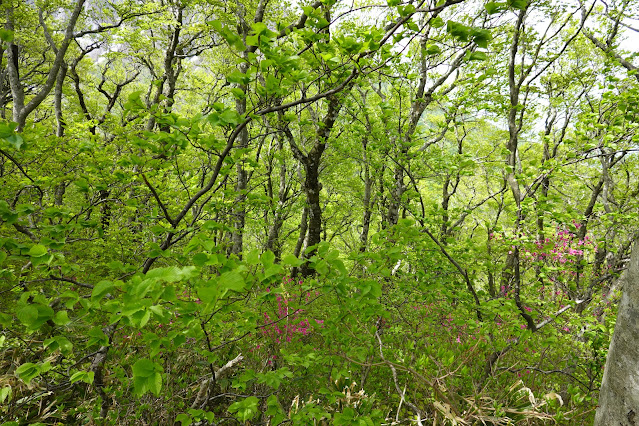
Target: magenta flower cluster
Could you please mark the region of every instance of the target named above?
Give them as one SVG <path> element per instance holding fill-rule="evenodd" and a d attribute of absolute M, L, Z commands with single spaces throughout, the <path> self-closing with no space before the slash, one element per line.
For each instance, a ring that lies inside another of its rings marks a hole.
<path fill-rule="evenodd" d="M 300 305 L 309 303 L 313 297 L 319 294 L 315 292 L 304 291 L 299 287 L 303 284 L 302 280 L 296 281 L 290 277 L 286 276 L 283 280 L 281 287 L 284 290 L 276 296 L 277 308 L 276 312 L 272 313 L 263 312 L 262 316 L 263 326 L 260 325 L 262 336 L 274 344 L 278 345 L 292 342 L 310 334 L 314 328 L 313 322 L 321 327 L 324 321 L 320 319 L 314 319 L 308 318 L 305 314 L 305 310 L 300 307 Z M 268 287 L 267 292 L 272 291 Z M 258 345 L 257 350 L 262 346 Z"/>

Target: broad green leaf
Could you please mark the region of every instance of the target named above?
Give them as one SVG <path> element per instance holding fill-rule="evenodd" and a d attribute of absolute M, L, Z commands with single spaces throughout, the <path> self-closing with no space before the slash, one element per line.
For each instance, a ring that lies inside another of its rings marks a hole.
<path fill-rule="evenodd" d="M 60 350 L 61 353 L 66 356 L 70 355 L 73 347 L 72 343 L 64 336 L 55 336 L 55 337 L 48 339 L 44 341 L 44 347 L 51 351 Z"/>
<path fill-rule="evenodd" d="M 82 178 L 73 182 L 78 188 L 80 191 L 81 192 L 88 192 L 89 190 L 89 184 L 87 180 L 83 178 Z"/>
<path fill-rule="evenodd" d="M 227 79 L 228 83 L 245 85 L 249 83 L 251 79 L 251 77 L 237 70 L 234 71 L 227 75 Z"/>
<path fill-rule="evenodd" d="M 9 43 L 14 40 L 14 35 L 13 31 L 4 28 L 0 28 L 0 40 Z"/>
<path fill-rule="evenodd" d="M 449 20 L 447 24 L 447 32 L 450 33 L 453 37 L 458 39 L 459 41 L 466 42 L 469 40 L 471 29 L 468 27 L 462 24 Z"/>
<path fill-rule="evenodd" d="M 200 300 L 205 303 L 210 303 L 216 300 L 220 294 L 220 289 L 219 289 L 217 281 L 211 280 L 197 288 L 197 295 Z"/>
<path fill-rule="evenodd" d="M 468 56 L 468 60 L 474 60 L 483 61 L 487 59 L 487 57 L 486 53 L 482 52 L 480 52 L 474 51 L 476 52 L 471 52 Z"/>
<path fill-rule="evenodd" d="M 16 123 L 7 124 L 5 123 L 0 123 L 0 138 L 4 138 L 5 139 L 14 134 L 15 129 L 17 125 Z"/>
<path fill-rule="evenodd" d="M 132 369 L 134 376 L 143 377 L 149 377 L 153 375 L 156 370 L 156 364 L 151 361 L 147 359 L 140 359 L 133 365 Z"/>
<path fill-rule="evenodd" d="M 428 44 L 426 47 L 426 53 L 429 55 L 441 54 L 441 48 L 437 45 L 432 44 Z"/>
<path fill-rule="evenodd" d="M 41 257 L 47 254 L 47 248 L 43 245 L 39 244 L 35 244 L 37 245 L 32 246 L 29 251 L 29 255 L 32 257 Z"/>
<path fill-rule="evenodd" d="M 506 3 L 502 2 L 488 2 L 485 6 L 485 8 L 488 14 L 494 14 L 499 13 L 505 10 L 506 10 L 507 6 Z"/>
<path fill-rule="evenodd" d="M 34 378 L 38 376 L 42 373 L 47 371 L 51 368 L 50 363 L 46 362 L 42 364 L 27 363 L 23 364 L 16 369 L 15 374 L 22 380 L 28 385 Z"/>
<path fill-rule="evenodd" d="M 153 392 L 156 396 L 160 393 L 162 385 L 162 367 L 158 364 L 146 359 L 139 359 L 133 366 L 134 390 L 136 394 L 140 396 L 149 391 Z"/>
<path fill-rule="evenodd" d="M 222 274 L 218 279 L 219 285 L 224 289 L 240 292 L 244 289 L 246 285 L 244 280 L 242 276 L 238 273 L 234 271 L 229 271 Z"/>
<path fill-rule="evenodd" d="M 209 259 L 209 255 L 205 253 L 201 252 L 196 254 L 195 254 L 192 259 L 193 263 L 197 266 L 204 266 L 208 260 Z"/>
<path fill-rule="evenodd" d="M 86 333 L 90 338 L 87 343 L 87 346 L 91 346 L 96 345 L 103 346 L 109 344 L 109 339 L 100 327 L 93 327 Z"/>
<path fill-rule="evenodd" d="M 0 390 L 0 404 L 6 403 L 4 402 L 6 401 L 10 401 L 12 393 L 12 388 L 9 384 L 1 389 Z"/>
<path fill-rule="evenodd" d="M 405 6 L 399 6 L 398 5 L 397 10 L 400 16 L 404 17 L 410 15 L 414 13 L 416 9 L 414 5 L 410 4 L 409 4 Z"/>
<path fill-rule="evenodd" d="M 192 424 L 192 418 L 188 414 L 182 413 L 178 415 L 177 415 L 175 421 L 181 423 L 181 426 L 188 426 Z"/>
<path fill-rule="evenodd" d="M 492 34 L 488 30 L 476 28 L 471 29 L 471 35 L 473 40 L 479 47 L 486 48 L 488 47 L 488 43 L 492 38 Z"/>
<path fill-rule="evenodd" d="M 12 325 L 13 321 L 13 317 L 11 315 L 4 313 L 0 312 L 0 325 L 1 325 L 8 328 Z"/>
<path fill-rule="evenodd" d="M 436 17 L 430 20 L 430 26 L 433 28 L 440 28 L 447 24 L 445 22 L 441 17 Z"/>
<path fill-rule="evenodd" d="M 302 266 L 301 265 L 305 262 L 304 261 L 299 259 L 292 254 L 289 253 L 283 257 L 282 262 L 285 265 L 296 267 Z"/>
<path fill-rule="evenodd" d="M 30 326 L 37 321 L 38 315 L 38 310 L 36 306 L 32 305 L 27 305 L 18 310 L 16 314 L 20 322 L 26 326 Z"/>
<path fill-rule="evenodd" d="M 114 283 L 108 280 L 104 280 L 97 283 L 93 288 L 92 293 L 91 300 L 96 301 L 100 300 L 114 288 Z"/>
<path fill-rule="evenodd" d="M 236 418 L 242 422 L 245 422 L 250 420 L 257 414 L 258 410 L 258 405 L 259 401 L 257 397 L 251 396 L 243 400 L 234 403 L 229 406 L 228 411 L 235 414 Z"/>
<path fill-rule="evenodd" d="M 157 268 L 150 271 L 146 274 L 146 278 L 155 278 L 160 279 L 167 282 L 176 282 L 192 278 L 198 274 L 196 267 L 192 266 L 185 267 L 173 267 Z"/>
<path fill-rule="evenodd" d="M 54 317 L 53 320 L 56 325 L 63 326 L 69 323 L 70 321 L 68 314 L 68 311 L 64 310 L 57 312 Z"/>
<path fill-rule="evenodd" d="M 94 380 L 94 372 L 79 371 L 75 373 L 70 377 L 70 383 L 75 383 L 79 381 L 80 381 L 84 382 L 88 384 L 92 384 Z"/>
<path fill-rule="evenodd" d="M 266 268 L 274 263 L 275 259 L 275 255 L 272 251 L 268 250 L 262 254 L 261 258 L 263 266 Z"/>
<path fill-rule="evenodd" d="M 267 278 L 276 275 L 282 274 L 283 270 L 282 266 L 278 264 L 274 264 L 265 269 L 264 274 L 264 278 Z"/>
<path fill-rule="evenodd" d="M 526 8 L 528 4 L 529 0 L 507 0 L 507 5 L 515 9 L 522 10 L 526 9 Z"/>
<path fill-rule="evenodd" d="M 24 141 L 20 134 L 13 134 L 9 136 L 4 139 L 11 144 L 16 150 L 19 150 L 23 145 Z"/>

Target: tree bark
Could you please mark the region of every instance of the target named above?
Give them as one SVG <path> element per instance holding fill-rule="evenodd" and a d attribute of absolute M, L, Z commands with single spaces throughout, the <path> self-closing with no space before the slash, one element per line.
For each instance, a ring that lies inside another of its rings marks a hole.
<path fill-rule="evenodd" d="M 362 222 L 362 230 L 360 236 L 360 243 L 359 252 L 366 252 L 372 213 L 371 202 L 371 198 L 373 181 L 371 177 L 369 160 L 367 150 L 368 138 L 362 139 L 363 153 L 364 181 L 364 193 L 363 202 L 364 212 Z"/>
<path fill-rule="evenodd" d="M 599 426 L 632 426 L 639 425 L 639 365 L 637 361 L 639 357 L 639 304 L 639 244 L 636 239 L 628 270 L 623 276 L 623 294 L 619 305 L 617 319 L 614 333 L 608 352 L 599 398 L 599 406 L 597 410 L 594 425 Z"/>
<path fill-rule="evenodd" d="M 64 38 L 60 46 L 57 50 L 54 61 L 48 73 L 44 85 L 30 101 L 25 106 L 25 95 L 24 88 L 20 80 L 19 71 L 17 66 L 18 60 L 18 52 L 14 40 L 9 44 L 10 48 L 6 51 L 10 54 L 7 62 L 10 85 L 13 98 L 13 121 L 18 123 L 17 131 L 22 131 L 26 122 L 28 115 L 43 102 L 53 88 L 57 79 L 58 73 L 63 63 L 65 55 L 70 44 L 75 39 L 74 30 L 75 26 L 82 11 L 86 0 L 78 0 L 76 3 L 66 28 Z M 13 23 L 13 8 L 7 8 L 7 21 L 6 28 L 10 30 L 14 30 Z"/>

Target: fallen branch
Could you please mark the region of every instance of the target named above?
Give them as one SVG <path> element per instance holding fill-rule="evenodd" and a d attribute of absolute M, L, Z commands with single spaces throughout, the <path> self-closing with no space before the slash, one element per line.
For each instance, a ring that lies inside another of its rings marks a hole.
<path fill-rule="evenodd" d="M 205 403 L 211 399 L 208 396 L 209 392 L 213 387 L 217 381 L 229 373 L 231 369 L 243 360 L 243 356 L 240 354 L 228 362 L 223 366 L 215 371 L 215 374 L 201 382 L 197 396 L 191 406 L 192 409 L 197 409 L 203 407 Z"/>

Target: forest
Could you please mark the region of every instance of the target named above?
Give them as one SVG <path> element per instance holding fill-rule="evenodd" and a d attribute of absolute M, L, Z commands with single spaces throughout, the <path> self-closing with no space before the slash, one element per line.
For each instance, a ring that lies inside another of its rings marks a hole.
<path fill-rule="evenodd" d="M 626 0 L 0 0 L 0 425 L 401 425 L 635 425 L 639 420 L 639 247 L 632 252 L 639 229 L 639 1 Z"/>

